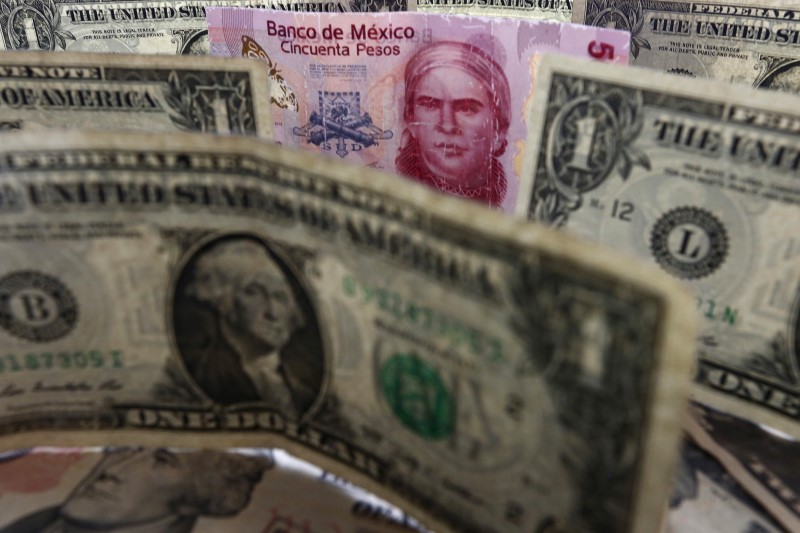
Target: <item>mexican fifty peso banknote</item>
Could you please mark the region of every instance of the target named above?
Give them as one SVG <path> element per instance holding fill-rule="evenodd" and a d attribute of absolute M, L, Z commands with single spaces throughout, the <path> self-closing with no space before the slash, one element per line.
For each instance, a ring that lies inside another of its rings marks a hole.
<path fill-rule="evenodd" d="M 150 533 L 211 533 L 225 531 L 272 533 L 426 533 L 417 522 L 397 508 L 352 484 L 278 449 L 193 449 L 123 447 L 119 448 L 36 448 L 0 454 L 0 478 L 3 482 L 0 504 L 0 529 L 5 533 L 35 533 L 61 531 L 146 531 Z"/>
<path fill-rule="evenodd" d="M 536 54 L 549 52 L 626 63 L 629 43 L 628 33 L 563 23 L 415 13 L 329 15 L 228 8 L 208 8 L 212 55 L 260 57 L 270 69 L 275 142 L 388 171 L 453 195 L 478 201 L 511 212 L 516 204 L 525 141 L 527 108 L 531 100 Z"/>
<path fill-rule="evenodd" d="M 534 219 L 646 260 L 692 287 L 696 297 L 696 314 L 700 327 L 695 393 L 696 399 L 800 436 L 800 241 L 797 230 L 800 225 L 800 111 L 798 97 L 700 80 L 687 80 L 639 68 L 625 69 L 555 57 L 541 70 L 531 117 L 532 143 L 526 167 L 533 178 L 518 207 Z"/>
<path fill-rule="evenodd" d="M 515 18 L 550 20 L 569 22 L 572 16 L 573 0 L 416 0 L 416 11 L 444 14 L 466 14 L 480 16 L 497 16 Z"/>
<path fill-rule="evenodd" d="M 661 516 L 676 453 L 694 343 L 690 299 L 673 279 L 586 243 L 368 169 L 250 139 L 179 134 L 57 134 L 8 136 L 0 149 L 0 255 L 0 445 L 9 450 L 52 441 L 63 445 L 276 446 L 374 492 L 437 531 L 491 532 L 570 531 L 647 531 Z"/>
<path fill-rule="evenodd" d="M 684 1 L 598 0 L 577 0 L 573 12 L 573 22 L 596 26 L 622 29 L 631 32 L 631 64 L 655 69 L 691 78 L 708 78 L 795 93 L 800 92 L 800 11 L 796 2 L 785 0 Z"/>
<path fill-rule="evenodd" d="M 124 1 L 90 0 L 0 0 L 0 50 L 56 51 L 182 55 L 208 55 L 208 36 L 205 9 L 211 5 L 240 6 L 301 11 L 335 12 L 352 11 L 405 11 L 408 7 L 406 0 L 144 0 Z"/>
<path fill-rule="evenodd" d="M 27 54 L 0 51 L 0 132 L 14 132 L 55 128 L 106 130 L 134 130 L 154 132 L 170 132 L 183 131 L 256 136 L 272 139 L 272 122 L 268 98 L 269 88 L 266 74 L 260 64 L 247 61 L 226 61 L 208 57 L 169 57 L 113 56 L 106 54 L 43 53 Z"/>

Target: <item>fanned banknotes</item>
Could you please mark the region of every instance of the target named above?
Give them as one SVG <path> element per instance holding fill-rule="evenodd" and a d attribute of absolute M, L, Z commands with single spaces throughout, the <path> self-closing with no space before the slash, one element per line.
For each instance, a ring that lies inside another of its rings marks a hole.
<path fill-rule="evenodd" d="M 410 13 L 326 15 L 229 8 L 209 8 L 209 31 L 213 55 L 258 57 L 267 63 L 270 73 L 276 142 L 389 171 L 453 195 L 473 199 L 511 212 L 516 202 L 523 149 L 527 133 L 525 122 L 535 68 L 533 54 L 548 52 L 627 63 L 628 33 L 561 23 Z"/>
<path fill-rule="evenodd" d="M 11 50 L 92 52 L 154 54 L 208 55 L 208 37 L 205 8 L 212 5 L 238 6 L 318 12 L 364 11 L 404 11 L 408 7 L 405 0 L 148 0 L 124 1 L 89 0 L 0 0 L 0 49 Z"/>
<path fill-rule="evenodd" d="M 800 511 L 797 504 L 797 495 L 800 488 L 799 459 L 800 443 L 782 434 L 735 416 L 711 409 L 694 403 L 689 410 L 691 414 L 686 421 L 686 430 L 696 444 L 721 463 L 740 487 L 761 504 L 786 531 L 792 532 L 800 530 Z"/>
<path fill-rule="evenodd" d="M 726 1 L 714 0 L 699 2 L 672 0 L 656 2 L 646 2 L 638 0 L 577 0 L 574 6 L 572 22 L 603 27 L 613 27 L 631 32 L 631 64 L 655 69 L 691 78 L 708 78 L 795 93 L 800 92 L 800 11 L 796 2 L 784 0 L 730 0 Z"/>
<path fill-rule="evenodd" d="M 661 530 L 665 533 L 707 533 L 716 531 L 728 533 L 789 533 L 786 529 L 780 526 L 752 496 L 723 467 L 716 458 L 699 447 L 687 437 L 684 443 L 674 485 L 669 501 L 669 510 L 666 527 Z"/>
<path fill-rule="evenodd" d="M 183 131 L 258 136 L 272 140 L 272 121 L 268 102 L 269 88 L 266 74 L 259 64 L 247 61 L 227 61 L 206 57 L 143 57 L 96 54 L 49 53 L 23 54 L 12 52 L 0 52 L 0 132 L 13 132 L 52 128 L 108 130 L 134 130 L 154 132 Z"/>
<path fill-rule="evenodd" d="M 598 531 L 648 531 L 661 514 L 675 456 L 694 341 L 688 297 L 673 279 L 587 244 L 371 170 L 241 137 L 77 134 L 8 137 L 0 147 L 0 346 L 0 444 L 9 450 L 46 442 L 195 446 L 278 446 L 377 493 L 437 530 L 504 532 L 570 528 Z"/>
<path fill-rule="evenodd" d="M 800 166 L 800 103 L 796 97 L 700 80 L 686 80 L 644 69 L 624 69 L 561 58 L 543 62 L 532 115 L 532 144 L 527 164 L 533 183 L 519 207 L 532 218 L 647 260 L 689 285 L 696 293 L 696 313 L 702 329 L 698 342 L 697 399 L 800 436 L 800 267 L 798 232 L 800 225 L 800 188 L 797 177 Z"/>
<path fill-rule="evenodd" d="M 361 489 L 278 449 L 212 449 L 124 448 L 38 448 L 13 452 L 0 457 L 0 477 L 2 484 L 0 503 L 0 529 L 5 533 L 36 533 L 60 531 L 124 531 L 130 528 L 151 533 L 210 533 L 221 532 L 298 533 L 424 533 L 418 523 L 401 511 Z"/>

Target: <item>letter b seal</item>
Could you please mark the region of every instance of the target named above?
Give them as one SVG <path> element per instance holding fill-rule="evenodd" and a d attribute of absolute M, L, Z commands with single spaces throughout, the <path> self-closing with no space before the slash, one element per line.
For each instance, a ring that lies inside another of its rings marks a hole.
<path fill-rule="evenodd" d="M 48 342 L 64 337 L 74 328 L 78 318 L 78 305 L 71 291 L 55 277 L 35 271 L 17 271 L 0 278 L 0 326 L 13 336 L 35 342 Z"/>

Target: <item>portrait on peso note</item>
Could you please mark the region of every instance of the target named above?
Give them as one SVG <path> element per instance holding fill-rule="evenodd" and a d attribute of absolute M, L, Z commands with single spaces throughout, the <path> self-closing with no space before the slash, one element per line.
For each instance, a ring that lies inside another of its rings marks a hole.
<path fill-rule="evenodd" d="M 440 41 L 420 48 L 406 63 L 404 76 L 405 86 L 403 117 L 404 125 L 400 147 L 395 163 L 397 172 L 410 179 L 449 194 L 474 200 L 496 207 L 501 207 L 507 191 L 507 182 L 501 157 L 506 151 L 511 111 L 511 98 L 508 80 L 501 67 L 487 54 L 478 47 L 464 42 Z"/>
<path fill-rule="evenodd" d="M 290 419 L 298 420 L 314 405 L 322 386 L 325 364 L 321 334 L 313 307 L 296 273 L 263 242 L 251 236 L 237 234 L 214 238 L 190 254 L 177 282 L 173 312 L 176 344 L 185 370 L 202 395 L 217 404 L 226 405 L 253 402 L 280 412 Z"/>

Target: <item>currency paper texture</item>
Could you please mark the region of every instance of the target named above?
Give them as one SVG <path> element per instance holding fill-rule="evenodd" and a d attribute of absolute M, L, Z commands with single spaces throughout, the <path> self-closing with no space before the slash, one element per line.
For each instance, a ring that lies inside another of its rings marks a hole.
<path fill-rule="evenodd" d="M 669 509 L 665 533 L 707 533 L 715 531 L 729 533 L 789 533 L 771 518 L 764 509 L 723 467 L 715 458 L 687 438 L 683 447 L 675 481 L 669 501 Z"/>
<path fill-rule="evenodd" d="M 800 531 L 800 512 L 798 508 L 797 495 L 800 488 L 799 460 L 800 442 L 737 417 L 695 404 L 690 409 L 691 416 L 687 417 L 686 430 L 697 445 L 721 463 L 742 488 L 764 507 L 788 532 Z"/>
<path fill-rule="evenodd" d="M 513 18 L 552 20 L 567 22 L 571 21 L 573 0 L 417 0 L 416 11 L 444 14 L 466 14 L 480 16 L 497 16 Z"/>
<path fill-rule="evenodd" d="M 34 55 L 0 51 L 0 132 L 14 132 L 55 128 L 165 132 L 185 131 L 256 136 L 272 139 L 272 121 L 268 102 L 269 88 L 266 74 L 260 64 L 244 60 L 234 61 L 205 57 L 165 57 L 113 56 L 106 54 L 38 53 Z"/>
<path fill-rule="evenodd" d="M 644 2 L 640 0 L 578 0 L 574 6 L 572 22 L 621 29 L 631 32 L 631 65 L 647 67 L 691 78 L 708 78 L 795 93 L 800 92 L 800 11 L 796 2 L 779 0 L 707 1 L 702 2 L 678 1 Z"/>
<path fill-rule="evenodd" d="M 642 69 L 618 69 L 604 65 L 558 58 L 543 64 L 532 115 L 532 143 L 527 164 L 533 183 L 519 207 L 534 219 L 647 260 L 689 285 L 696 294 L 696 315 L 700 325 L 696 398 L 800 436 L 800 314 L 800 239 L 800 187 L 797 178 L 800 161 L 800 103 L 795 97 L 699 80 L 686 80 Z"/>
<path fill-rule="evenodd" d="M 213 55 L 259 57 L 269 66 L 276 142 L 392 172 L 450 194 L 476 200 L 511 212 L 516 203 L 520 167 L 526 136 L 526 109 L 532 95 L 533 54 L 547 52 L 597 58 L 626 63 L 629 40 L 627 33 L 560 23 L 409 13 L 328 15 L 291 13 L 248 9 L 209 8 L 209 29 Z"/>
<path fill-rule="evenodd" d="M 272 533 L 410 533 L 423 531 L 417 523 L 398 509 L 363 490 L 278 449 L 195 450 L 160 448 L 37 448 L 9 453 L 0 459 L 0 529 L 5 533 L 36 533 L 60 531 L 129 531 L 132 526 L 149 533 L 211 533 L 225 531 Z"/>
<path fill-rule="evenodd" d="M 662 511 L 677 446 L 694 341 L 688 296 L 672 279 L 561 235 L 367 169 L 249 139 L 183 135 L 39 136 L 34 143 L 24 134 L 9 137 L 0 148 L 2 202 L 0 296 L 0 443 L 9 450 L 43 442 L 76 443 L 281 447 L 396 504 L 435 530 L 507 532 L 567 527 L 597 531 L 646 531 Z"/>
<path fill-rule="evenodd" d="M 320 12 L 406 10 L 406 0 L 181 0 L 175 1 L 153 0 L 119 1 L 97 0 L 0 0 L 0 49 L 9 50 L 56 51 L 183 55 L 208 55 L 208 37 L 205 8 L 212 5 L 237 6 Z"/>

